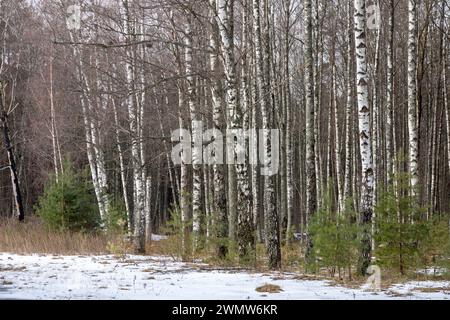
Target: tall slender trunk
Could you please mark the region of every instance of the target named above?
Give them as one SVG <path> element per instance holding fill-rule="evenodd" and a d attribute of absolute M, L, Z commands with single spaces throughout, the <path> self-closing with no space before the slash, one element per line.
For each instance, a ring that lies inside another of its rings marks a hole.
<path fill-rule="evenodd" d="M 217 152 L 213 164 L 214 196 L 214 207 L 213 205 L 215 226 L 214 229 L 214 236 L 216 239 L 216 252 L 219 259 L 225 258 L 227 251 L 227 246 L 225 242 L 227 235 L 227 200 L 225 192 L 225 167 L 223 164 L 223 154 L 220 160 Z M 212 9 L 211 18 L 212 31 L 210 37 L 210 66 L 213 77 L 211 85 L 211 93 L 213 109 L 213 121 L 214 129 L 218 134 L 224 126 L 223 111 L 223 95 L 222 86 L 220 78 L 219 52 L 220 46 L 218 25 L 216 19 L 216 0 L 210 0 L 210 4 Z"/>
<path fill-rule="evenodd" d="M 53 63 L 54 59 L 53 52 L 53 45 L 50 50 L 49 75 L 49 91 L 50 107 L 51 127 L 50 132 L 52 140 L 53 154 L 53 158 L 56 182 L 58 183 L 59 179 L 59 166 L 62 160 L 62 159 L 58 160 L 58 154 L 60 157 L 58 136 L 56 126 L 54 99 L 53 84 Z M 61 168 L 62 171 L 62 165 Z"/>
<path fill-rule="evenodd" d="M 387 46 L 387 81 L 386 104 L 386 126 L 385 130 L 386 138 L 386 148 L 387 180 L 389 187 L 392 183 L 392 177 L 394 173 L 393 146 L 393 121 L 394 99 L 394 54 L 393 50 L 394 46 L 394 36 L 395 0 L 390 0 L 389 3 L 388 35 Z"/>
<path fill-rule="evenodd" d="M 127 96 L 127 105 L 129 120 L 129 126 L 131 137 L 131 144 L 132 160 L 134 184 L 134 212 L 133 216 L 134 228 L 134 236 L 133 243 L 135 253 L 141 253 L 145 252 L 145 227 L 143 224 L 143 218 L 145 202 L 145 183 L 142 179 L 142 166 L 140 150 L 140 141 L 138 123 L 139 118 L 135 90 L 135 80 L 133 63 L 135 59 L 135 55 L 132 47 L 127 53 L 125 64 L 126 74 Z M 131 19 L 129 9 L 129 4 L 128 0 L 123 0 L 124 14 L 124 31 L 127 43 L 131 43 L 134 37 L 132 28 L 130 23 Z"/>
<path fill-rule="evenodd" d="M 305 99 L 306 117 L 306 215 L 307 223 L 316 211 L 317 205 L 316 165 L 315 138 L 315 125 L 314 80 L 313 39 L 313 29 L 312 6 L 311 0 L 305 0 L 304 6 L 306 11 L 305 13 L 306 35 L 305 80 L 306 100 Z M 308 247 L 306 257 L 309 262 L 312 254 L 312 239 L 308 238 Z"/>
<path fill-rule="evenodd" d="M 7 113 L 4 108 L 3 91 L 2 83 L 0 81 L 0 105 L 2 114 L 0 115 L 0 119 L 2 127 L 3 138 L 4 146 L 6 150 L 8 159 L 8 165 L 11 177 L 12 186 L 13 190 L 13 195 L 16 212 L 15 217 L 20 221 L 24 221 L 24 208 L 22 198 L 21 190 L 18 176 L 17 171 L 13 147 L 11 143 L 8 125 L 8 117 Z"/>
<path fill-rule="evenodd" d="M 248 105 L 248 99 L 244 100 L 242 108 L 239 105 L 235 66 L 234 45 L 234 30 L 233 26 L 234 20 L 234 0 L 218 0 L 218 22 L 224 58 L 225 82 L 228 112 L 228 128 L 237 130 L 243 134 L 244 114 Z M 248 157 L 248 139 L 245 138 L 239 139 L 241 145 L 236 144 L 231 147 L 227 138 L 227 148 L 232 157 L 228 153 L 228 159 L 234 159 L 236 162 L 235 166 L 236 170 L 237 190 L 237 228 L 236 233 L 238 244 L 239 256 L 241 260 L 247 260 L 250 250 L 253 246 L 253 237 L 251 215 L 251 196 L 248 178 L 247 155 Z M 242 159 L 243 163 L 237 160 Z"/>
<path fill-rule="evenodd" d="M 342 212 L 344 208 L 343 201 L 343 179 L 342 174 L 341 153 L 340 151 L 341 143 L 339 125 L 339 117 L 337 97 L 337 80 L 336 63 L 334 58 L 333 60 L 333 77 L 333 97 L 332 104 L 334 116 L 334 133 L 335 137 L 334 146 L 334 151 L 336 171 L 337 203 L 338 214 Z M 331 122 L 331 118 L 329 121 Z"/>
<path fill-rule="evenodd" d="M 361 274 L 365 274 L 371 259 L 371 242 L 370 229 L 373 210 L 373 184 L 374 176 L 372 158 L 371 133 L 370 130 L 370 111 L 368 101 L 367 57 L 366 54 L 367 49 L 366 44 L 366 9 L 365 0 L 354 0 L 354 6 L 355 40 L 357 68 L 356 75 L 358 104 L 360 148 L 361 166 L 362 170 L 361 181 L 360 222 L 363 229 L 361 237 L 361 249 L 358 269 Z"/>
<path fill-rule="evenodd" d="M 192 34 L 191 20 L 187 24 L 185 34 L 185 56 L 186 78 L 188 86 L 188 104 L 190 112 L 192 132 L 192 142 L 193 146 L 192 153 L 193 181 L 192 201 L 193 227 L 193 250 L 196 251 L 201 247 L 200 239 L 202 230 L 201 229 L 203 220 L 202 203 L 202 189 L 201 185 L 202 181 L 201 175 L 202 153 L 202 148 L 198 147 L 202 140 L 202 130 L 201 119 L 195 99 L 195 94 L 194 90 L 195 86 L 193 73 Z"/>
<path fill-rule="evenodd" d="M 151 175 L 149 174 L 147 175 L 146 176 L 146 189 L 145 210 L 145 233 L 146 241 L 151 241 L 152 239 L 152 224 L 151 205 L 152 199 L 151 195 L 152 187 Z"/>
<path fill-rule="evenodd" d="M 292 125 L 293 117 L 291 101 L 290 84 L 290 71 L 289 64 L 290 42 L 290 7 L 291 3 L 290 0 L 286 0 L 284 3 L 285 29 L 284 40 L 284 56 L 283 60 L 284 66 L 284 81 L 285 99 L 286 125 L 285 147 L 286 153 L 286 197 L 287 195 L 286 204 L 286 213 L 287 217 L 286 234 L 286 244 L 289 245 L 292 239 L 293 217 L 294 193 L 294 188 L 293 184 L 294 178 L 294 174 L 293 170 L 294 162 L 292 139 Z"/>
<path fill-rule="evenodd" d="M 443 66 L 443 81 L 444 93 L 443 91 L 444 97 L 444 104 L 446 120 L 447 130 L 447 139 L 448 167 L 450 170 L 450 113 L 448 101 L 448 85 L 446 73 L 447 59 L 447 57 L 444 53 Z M 447 50 L 446 45 L 444 45 L 444 51 L 446 54 Z"/>
<path fill-rule="evenodd" d="M 86 151 L 91 173 L 91 176 L 98 205 L 101 219 L 103 220 L 106 216 L 110 206 L 109 199 L 107 192 L 107 188 L 106 181 L 100 177 L 101 173 L 106 171 L 101 168 L 104 164 L 98 149 L 98 143 L 96 139 L 95 124 L 89 111 L 93 109 L 92 103 L 91 88 L 84 69 L 84 64 L 79 47 L 74 46 L 73 50 L 73 54 L 77 62 L 77 79 L 81 87 L 80 101 L 82 109 L 83 122 L 85 131 L 86 143 Z M 70 33 L 71 40 L 74 42 L 74 35 Z"/>
<path fill-rule="evenodd" d="M 347 66 L 346 75 L 347 81 L 346 85 L 347 89 L 345 130 L 345 166 L 344 189 L 344 195 L 341 204 L 341 208 L 345 208 L 345 203 L 352 195 L 352 149 L 353 135 L 354 137 L 353 125 L 352 82 L 353 77 L 352 72 L 353 53 L 352 42 L 353 33 L 352 14 L 352 0 L 347 0 Z"/>
<path fill-rule="evenodd" d="M 374 62 L 374 66 L 372 78 L 373 87 L 372 90 L 372 130 L 371 134 L 372 144 L 372 163 L 374 180 L 373 178 L 373 197 L 372 206 L 375 207 L 377 200 L 379 184 L 380 161 L 378 153 L 380 148 L 381 142 L 379 134 L 379 99 L 378 94 L 379 90 L 377 81 L 378 79 L 380 56 L 381 27 L 380 21 L 376 31 L 376 44 Z M 371 250 L 374 251 L 375 247 L 375 236 L 374 238 L 375 231 L 376 213 L 372 208 L 371 245 Z M 379 7 L 379 0 L 376 1 L 376 6 Z"/>
<path fill-rule="evenodd" d="M 272 109 L 269 92 L 270 85 L 267 49 L 263 51 L 261 29 L 260 0 L 253 0 L 254 37 L 256 56 L 256 74 L 260 98 L 262 121 L 262 128 L 265 129 L 263 137 L 265 155 L 266 159 L 272 160 L 272 143 L 269 131 L 271 125 L 270 116 Z M 270 172 L 264 176 L 264 185 L 265 235 L 267 248 L 267 252 L 269 259 L 268 264 L 270 269 L 279 269 L 281 266 L 281 256 L 280 245 L 278 216 L 275 204 L 275 180 L 273 176 L 273 172 Z M 266 42 L 264 46 L 268 46 L 269 31 L 268 10 L 268 1 L 264 0 L 264 7 L 265 27 L 264 34 Z"/>
<path fill-rule="evenodd" d="M 409 150 L 408 154 L 409 158 L 409 168 L 411 188 L 411 196 L 417 196 L 418 168 L 418 139 L 417 116 L 417 4 L 417 0 L 408 0 L 408 24 L 409 28 L 408 43 L 408 77 L 407 75 L 408 83 L 408 126 L 409 146 Z"/>
<path fill-rule="evenodd" d="M 119 132 L 120 125 L 117 110 L 116 102 L 113 97 L 112 100 L 113 112 L 115 124 L 115 135 L 118 154 L 119 158 L 120 174 L 121 179 L 123 196 L 127 218 L 127 231 L 131 236 L 132 228 L 132 223 L 131 210 L 129 202 L 128 189 L 126 172 L 126 168 L 124 159 L 124 155 Z"/>

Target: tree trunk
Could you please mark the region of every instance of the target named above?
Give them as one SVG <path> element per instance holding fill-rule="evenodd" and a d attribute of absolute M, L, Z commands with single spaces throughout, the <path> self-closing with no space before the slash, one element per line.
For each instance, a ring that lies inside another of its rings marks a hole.
<path fill-rule="evenodd" d="M 134 224 L 134 237 L 133 241 L 134 247 L 134 251 L 139 254 L 145 252 L 145 228 L 143 224 L 143 218 L 145 203 L 145 182 L 142 181 L 142 166 L 140 150 L 140 140 L 138 126 L 138 111 L 137 104 L 134 92 L 134 70 L 133 63 L 135 56 L 132 49 L 127 52 L 127 59 L 125 65 L 126 73 L 127 95 L 127 105 L 129 120 L 129 126 L 131 137 L 131 143 L 132 161 L 134 184 L 134 212 L 133 216 Z M 131 18 L 129 13 L 128 0 L 123 0 L 124 14 L 124 31 L 127 43 L 133 42 L 133 31 L 130 25 Z"/>
<path fill-rule="evenodd" d="M 264 154 L 265 159 L 264 164 L 271 166 L 266 160 L 273 161 L 272 156 L 272 144 L 270 130 L 271 123 L 270 114 L 272 109 L 269 92 L 270 85 L 269 72 L 270 72 L 267 51 L 269 36 L 268 5 L 268 1 L 264 0 L 264 6 L 265 28 L 264 32 L 265 42 L 265 55 L 263 51 L 261 32 L 260 0 L 253 0 L 254 37 L 256 54 L 256 65 L 258 89 L 260 95 L 262 122 L 262 128 L 265 129 L 263 134 Z M 265 233 L 268 258 L 269 258 L 268 265 L 270 269 L 279 269 L 281 266 L 281 258 L 278 215 L 276 208 L 274 172 L 265 172 L 264 179 L 264 205 Z M 272 171 L 273 167 L 268 170 Z"/>
<path fill-rule="evenodd" d="M 306 98 L 305 102 L 306 114 L 306 214 L 307 224 L 316 211 L 317 207 L 317 196 L 316 171 L 315 132 L 314 85 L 313 62 L 313 35 L 312 0 L 305 0 L 306 38 L 305 77 L 305 82 Z M 312 253 L 312 241 L 308 235 L 308 243 L 306 257 L 307 261 L 310 260 Z"/>
<path fill-rule="evenodd" d="M 409 14 L 408 19 L 409 30 L 408 41 L 408 91 L 408 125 L 409 147 L 409 168 L 411 188 L 411 195 L 416 198 L 417 194 L 418 170 L 418 139 L 417 116 L 417 0 L 409 0 L 408 10 Z"/>
<path fill-rule="evenodd" d="M 227 246 L 225 242 L 227 235 L 227 226 L 228 222 L 227 215 L 227 202 L 225 184 L 225 167 L 223 163 L 223 154 L 221 160 L 217 152 L 213 164 L 214 196 L 214 203 L 213 207 L 214 215 L 214 234 L 216 246 L 216 252 L 219 259 L 225 258 L 227 251 Z M 218 134 L 224 126 L 222 105 L 223 103 L 223 94 L 219 71 L 220 69 L 218 53 L 220 47 L 218 26 L 216 19 L 216 0 L 211 0 L 210 4 L 212 9 L 211 16 L 212 31 L 210 37 L 210 66 L 213 77 L 211 85 L 211 92 L 213 111 L 213 121 L 214 129 Z"/>
<path fill-rule="evenodd" d="M 360 148 L 361 166 L 362 170 L 361 183 L 360 224 L 363 229 L 361 237 L 361 249 L 358 268 L 360 274 L 365 275 L 371 260 L 371 242 L 370 231 L 373 208 L 373 184 L 374 176 L 372 158 L 371 133 L 370 130 L 370 111 L 368 101 L 367 58 L 366 53 L 367 49 L 366 44 L 366 11 L 365 0 L 355 0 L 354 5 L 355 41 L 357 69 L 356 76 L 358 103 Z"/>
<path fill-rule="evenodd" d="M 14 153 L 9 134 L 8 121 L 7 123 L 8 117 L 6 111 L 4 111 L 2 87 L 0 82 L 0 101 L 2 113 L 0 119 L 2 126 L 4 146 L 7 153 L 9 171 L 10 171 L 13 193 L 14 202 L 16 210 L 16 218 L 20 221 L 24 221 L 24 210 L 21 191 L 18 177 Z"/>

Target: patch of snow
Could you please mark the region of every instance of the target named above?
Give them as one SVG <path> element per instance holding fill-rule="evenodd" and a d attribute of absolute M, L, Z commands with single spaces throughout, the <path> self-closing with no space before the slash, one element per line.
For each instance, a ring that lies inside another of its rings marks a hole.
<path fill-rule="evenodd" d="M 332 285 L 331 281 L 321 280 L 297 280 L 294 273 L 249 273 L 239 270 L 213 270 L 202 264 L 186 264 L 166 257 L 156 256 L 139 256 L 129 255 L 122 257 L 116 257 L 111 255 L 91 256 L 15 255 L 17 254 L 0 253 L 0 299 L 138 299 L 223 300 L 267 299 L 271 300 L 302 299 L 445 299 L 450 297 L 447 291 L 425 292 L 414 288 L 433 287 L 437 288 L 448 287 L 450 283 L 441 281 L 411 282 L 395 286 L 378 293 Z M 276 293 L 261 293 L 254 290 L 267 283 L 279 285 L 283 291 Z"/>
<path fill-rule="evenodd" d="M 447 268 L 435 267 L 428 267 L 430 268 L 422 269 L 418 270 L 417 273 L 420 274 L 424 274 L 430 276 L 435 275 L 433 276 L 438 276 L 446 274 L 448 271 L 448 269 Z"/>
<path fill-rule="evenodd" d="M 168 239 L 168 236 L 162 235 L 152 234 L 151 236 L 151 240 L 154 241 L 159 241 Z"/>

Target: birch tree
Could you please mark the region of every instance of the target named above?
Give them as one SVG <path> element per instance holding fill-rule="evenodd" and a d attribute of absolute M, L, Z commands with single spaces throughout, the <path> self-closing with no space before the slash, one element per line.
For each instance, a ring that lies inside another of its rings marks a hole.
<path fill-rule="evenodd" d="M 409 155 L 409 169 L 411 185 L 411 190 L 412 196 L 417 196 L 418 169 L 418 140 L 417 117 L 417 59 L 416 61 L 417 53 L 417 0 L 408 0 L 408 73 L 407 77 L 408 87 L 408 119 Z"/>
<path fill-rule="evenodd" d="M 361 274 L 365 274 L 371 260 L 371 244 L 370 229 L 373 210 L 373 187 L 374 175 L 372 159 L 371 133 L 370 130 L 370 111 L 368 101 L 367 59 L 366 32 L 366 5 L 365 0 L 354 0 L 354 17 L 355 31 L 356 65 L 357 101 L 359 125 L 359 140 L 361 161 L 362 173 L 361 182 L 360 223 L 363 229 L 361 237 L 361 250 L 358 269 Z"/>
<path fill-rule="evenodd" d="M 306 131 L 306 216 L 308 220 L 313 216 L 317 208 L 316 170 L 315 133 L 314 85 L 313 80 L 313 32 L 312 5 L 311 0 L 306 0 L 304 4 L 305 8 L 306 41 L 305 62 L 305 87 Z M 308 239 L 308 245 L 307 258 L 308 260 L 311 253 L 312 247 L 311 239 Z"/>
<path fill-rule="evenodd" d="M 256 73 L 258 89 L 260 96 L 260 107 L 262 119 L 262 128 L 265 129 L 263 138 L 265 151 L 264 154 L 267 159 L 272 160 L 272 151 L 271 136 L 269 132 L 270 126 L 270 112 L 272 107 L 270 101 L 270 97 L 268 94 L 270 86 L 268 61 L 267 53 L 263 55 L 268 50 L 263 48 L 261 27 L 260 0 L 253 0 L 253 14 L 256 67 Z M 270 174 L 264 176 L 264 208 L 265 232 L 267 252 L 269 258 L 268 265 L 270 269 L 279 269 L 281 266 L 281 254 L 278 216 L 275 203 L 275 194 L 274 177 Z M 269 36 L 268 13 L 268 1 L 264 0 L 264 12 L 265 26 L 264 30 L 265 46 L 269 45 L 268 41 Z"/>
<path fill-rule="evenodd" d="M 188 20 L 185 33 L 185 57 L 186 77 L 188 89 L 187 96 L 191 120 L 192 134 L 192 156 L 193 178 L 192 204 L 194 245 L 194 251 L 198 250 L 200 245 L 201 225 L 203 220 L 202 203 L 202 185 L 201 171 L 202 157 L 202 148 L 198 147 L 202 137 L 201 118 L 198 111 L 198 107 L 195 100 L 193 68 L 192 39 L 192 22 Z"/>
<path fill-rule="evenodd" d="M 238 101 L 238 92 L 236 80 L 235 60 L 234 51 L 234 30 L 233 26 L 234 22 L 234 0 L 218 0 L 218 23 L 222 46 L 222 52 L 224 59 L 226 98 L 229 119 L 228 122 L 228 128 L 237 130 L 242 133 L 243 125 L 243 111 L 240 107 Z M 237 183 L 237 217 L 238 221 L 237 228 L 237 236 L 239 255 L 241 259 L 248 259 L 249 250 L 253 247 L 253 238 L 251 214 L 251 195 L 248 180 L 247 164 L 238 162 L 239 158 L 245 158 L 248 153 L 246 150 L 248 147 L 247 139 L 243 138 L 240 143 L 231 147 L 227 141 L 228 152 L 232 154 L 232 158 L 228 153 L 229 162 L 231 158 L 236 163 Z"/>
<path fill-rule="evenodd" d="M 133 50 L 128 50 L 125 65 L 127 90 L 127 105 L 129 121 L 129 127 L 131 138 L 131 145 L 134 187 L 135 187 L 134 194 L 133 219 L 134 226 L 133 241 L 134 249 L 136 253 L 141 253 L 145 252 L 145 229 L 143 223 L 143 218 L 145 202 L 145 188 L 142 179 L 142 164 L 141 160 L 138 124 L 138 114 L 136 98 L 134 93 L 135 73 L 133 64 L 135 56 Z M 133 43 L 133 32 L 131 24 L 132 19 L 130 13 L 129 3 L 128 0 L 122 0 L 123 10 L 124 33 L 128 44 Z"/>

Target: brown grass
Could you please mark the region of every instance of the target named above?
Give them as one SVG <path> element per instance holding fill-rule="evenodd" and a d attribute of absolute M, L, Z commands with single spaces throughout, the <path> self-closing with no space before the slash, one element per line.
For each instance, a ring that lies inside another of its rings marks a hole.
<path fill-rule="evenodd" d="M 435 293 L 443 291 L 441 292 L 449 293 L 450 291 L 450 287 L 448 286 L 446 287 L 422 287 L 414 288 L 414 291 L 417 291 L 425 293 Z"/>
<path fill-rule="evenodd" d="M 47 230 L 40 220 L 35 217 L 29 217 L 23 223 L 10 219 L 0 219 L 0 252 L 5 252 L 23 254 L 37 253 L 46 254 L 63 254 L 67 255 L 86 254 L 102 254 L 107 252 L 108 237 L 104 235 L 96 234 L 61 232 L 55 232 Z"/>
<path fill-rule="evenodd" d="M 255 289 L 257 292 L 266 293 L 279 293 L 282 291 L 283 291 L 280 286 L 271 284 L 266 284 L 264 285 L 259 287 Z"/>

